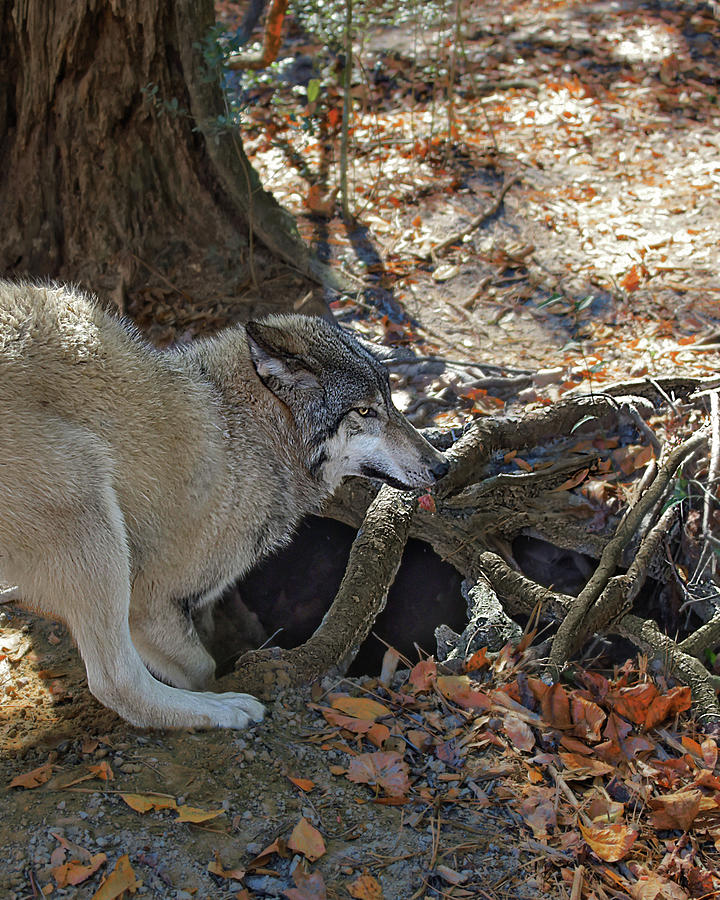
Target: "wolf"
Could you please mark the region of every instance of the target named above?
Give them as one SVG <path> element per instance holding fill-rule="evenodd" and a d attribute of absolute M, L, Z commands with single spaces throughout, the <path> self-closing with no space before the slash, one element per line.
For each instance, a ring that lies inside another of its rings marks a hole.
<path fill-rule="evenodd" d="M 298 315 L 278 315 L 232 327 L 182 348 L 157 351 L 127 322 L 105 311 L 93 296 L 72 286 L 0 281 L 0 580 L 31 609 L 65 621 L 78 646 L 93 696 L 134 725 L 153 728 L 244 727 L 263 718 L 263 705 L 249 694 L 203 691 L 214 678 L 214 664 L 192 621 L 264 555 L 288 540 L 302 516 L 319 509 L 347 475 L 366 475 L 403 489 L 428 488 L 447 473 L 448 461 L 420 435 L 392 404 L 386 368 L 365 347 L 331 323 Z"/>

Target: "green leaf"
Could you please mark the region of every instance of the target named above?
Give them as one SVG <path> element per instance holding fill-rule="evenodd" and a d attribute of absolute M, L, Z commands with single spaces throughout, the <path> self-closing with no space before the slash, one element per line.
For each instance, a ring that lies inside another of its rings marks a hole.
<path fill-rule="evenodd" d="M 313 78 L 309 80 L 307 87 L 307 97 L 308 103 L 313 103 L 318 97 L 320 93 L 320 80 L 316 78 Z"/>
<path fill-rule="evenodd" d="M 537 306 L 538 309 L 542 309 L 558 302 L 564 299 L 562 294 L 554 293 L 549 298 L 545 300 L 540 302 Z"/>
<path fill-rule="evenodd" d="M 589 295 L 576 303 L 576 311 L 581 311 L 591 305 L 595 298 L 594 295 Z"/>
<path fill-rule="evenodd" d="M 571 429 L 570 433 L 574 433 L 577 429 L 585 423 L 589 421 L 593 420 L 597 418 L 597 416 L 589 414 L 580 419 Z"/>

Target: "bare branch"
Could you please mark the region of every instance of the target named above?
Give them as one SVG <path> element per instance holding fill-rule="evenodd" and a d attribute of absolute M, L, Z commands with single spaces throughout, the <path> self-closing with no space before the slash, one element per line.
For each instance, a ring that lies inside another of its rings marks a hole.
<path fill-rule="evenodd" d="M 554 640 L 550 658 L 553 665 L 561 667 L 583 643 L 589 635 L 590 611 L 613 576 L 621 558 L 623 550 L 637 530 L 644 516 L 659 501 L 679 466 L 707 440 L 707 429 L 702 429 L 682 444 L 674 448 L 660 467 L 656 479 L 627 515 L 618 528 L 615 535 L 606 546 L 597 569 L 577 598 L 559 628 Z"/>

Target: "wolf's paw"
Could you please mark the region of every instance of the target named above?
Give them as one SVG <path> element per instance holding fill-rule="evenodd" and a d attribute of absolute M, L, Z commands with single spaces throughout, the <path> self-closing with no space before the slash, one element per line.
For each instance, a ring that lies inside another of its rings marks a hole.
<path fill-rule="evenodd" d="M 219 727 L 239 729 L 244 729 L 252 722 L 260 722 L 264 718 L 265 708 L 261 703 L 249 694 L 227 692 L 222 694 L 206 693 L 195 695 L 201 698 L 207 720 L 206 727 Z"/>

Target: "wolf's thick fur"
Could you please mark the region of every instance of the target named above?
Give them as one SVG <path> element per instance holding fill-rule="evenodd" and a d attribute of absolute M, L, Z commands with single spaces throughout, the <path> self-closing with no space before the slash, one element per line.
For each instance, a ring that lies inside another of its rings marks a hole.
<path fill-rule="evenodd" d="M 301 517 L 319 507 L 347 474 L 368 474 L 408 488 L 429 485 L 448 470 L 446 462 L 392 406 L 385 369 L 358 343 L 322 320 L 286 315 L 226 330 L 183 350 L 158 352 L 127 325 L 103 311 L 90 296 L 72 288 L 0 282 L 0 581 L 17 587 L 23 603 L 67 622 L 84 660 L 92 693 L 135 725 L 154 727 L 222 726 L 240 728 L 263 717 L 263 705 L 247 694 L 196 693 L 214 677 L 214 663 L 196 634 L 190 614 L 209 603 L 271 549 L 286 540 Z"/>

